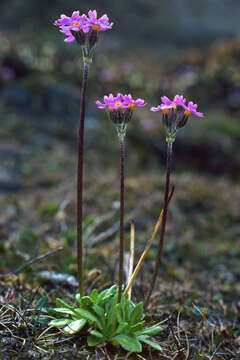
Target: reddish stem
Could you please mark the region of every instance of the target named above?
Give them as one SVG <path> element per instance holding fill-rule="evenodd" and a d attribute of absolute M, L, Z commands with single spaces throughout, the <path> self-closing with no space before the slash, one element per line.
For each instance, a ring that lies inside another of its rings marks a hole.
<path fill-rule="evenodd" d="M 84 63 L 82 86 L 80 105 L 80 115 L 78 137 L 78 159 L 77 182 L 77 246 L 78 268 L 78 276 L 79 290 L 80 296 L 84 296 L 83 281 L 83 236 L 82 231 L 83 209 L 83 166 L 84 144 L 84 124 L 85 118 L 86 100 L 86 96 L 88 79 L 89 63 L 84 61 Z"/>
<path fill-rule="evenodd" d="M 124 182 L 125 178 L 124 169 L 124 156 L 125 158 L 124 149 L 124 136 L 120 136 L 120 188 L 120 239 L 119 260 L 119 281 L 118 298 L 118 302 L 120 302 L 122 290 L 123 280 L 123 270 L 124 250 Z"/>
<path fill-rule="evenodd" d="M 150 287 L 144 304 L 146 309 L 146 307 L 147 307 L 155 285 L 161 260 L 162 252 L 164 241 L 166 226 L 168 207 L 169 202 L 168 199 L 169 195 L 170 177 L 171 172 L 172 154 L 172 142 L 168 142 L 167 151 L 166 175 L 165 186 L 164 197 L 163 212 L 162 223 L 159 237 L 158 248 L 155 263 L 154 272 L 151 281 Z"/>

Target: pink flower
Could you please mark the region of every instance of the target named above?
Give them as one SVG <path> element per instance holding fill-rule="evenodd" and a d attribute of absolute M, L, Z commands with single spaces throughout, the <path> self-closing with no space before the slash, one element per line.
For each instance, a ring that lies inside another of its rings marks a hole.
<path fill-rule="evenodd" d="M 181 105 L 185 104 L 186 100 L 182 95 L 175 95 L 174 99 L 172 100 L 171 100 L 167 97 L 165 96 L 161 97 L 161 100 L 163 104 L 168 106 L 172 105 L 173 107 L 176 106 L 183 106 Z"/>
<path fill-rule="evenodd" d="M 177 106 L 182 106 L 185 104 L 186 100 L 182 95 L 175 95 L 174 99 L 172 100 L 171 100 L 166 96 L 161 97 L 162 104 L 157 107 L 152 107 L 150 110 L 154 112 L 161 111 L 163 111 L 163 113 L 167 114 L 169 109 L 176 109 Z"/>
<path fill-rule="evenodd" d="M 88 13 L 88 26 L 92 28 L 93 30 L 98 31 L 105 31 L 111 29 L 112 29 L 113 23 L 109 23 L 109 19 L 107 15 L 105 13 L 101 18 L 97 19 L 97 11 L 95 10 L 90 10 Z"/>
<path fill-rule="evenodd" d="M 168 113 L 168 110 L 175 107 L 174 106 L 173 104 L 168 105 L 162 104 L 156 107 L 151 107 L 150 110 L 154 112 L 162 111 L 166 113 Z"/>
<path fill-rule="evenodd" d="M 144 100 L 143 99 L 139 99 L 135 100 L 133 99 L 131 94 L 125 95 L 119 93 L 115 98 L 112 93 L 108 96 L 104 96 L 104 104 L 99 101 L 96 102 L 97 106 L 101 109 L 106 108 L 111 111 L 113 110 L 126 109 L 133 109 L 135 106 L 140 107 L 146 106 L 146 104 Z"/>
<path fill-rule="evenodd" d="M 185 110 L 184 114 L 186 115 L 184 116 L 190 116 L 191 114 L 196 116 L 198 117 L 202 117 L 204 116 L 203 113 L 197 111 L 198 105 L 193 103 L 191 100 L 188 104 L 188 106 L 184 105 L 183 106 L 184 110 Z"/>
<path fill-rule="evenodd" d="M 96 10 L 90 10 L 87 17 L 85 14 L 80 15 L 79 11 L 74 11 L 70 17 L 66 16 L 67 15 L 62 14 L 59 19 L 54 22 L 54 25 L 60 27 L 60 32 L 68 37 L 63 41 L 67 42 L 71 42 L 75 40 L 75 38 L 72 32 L 82 32 L 88 34 L 90 30 L 101 31 L 105 31 L 112 28 L 113 23 L 109 23 L 109 20 L 106 14 L 101 17 L 102 18 L 97 19 L 97 14 Z"/>
<path fill-rule="evenodd" d="M 185 105 L 186 99 L 181 95 L 176 95 L 172 101 L 168 97 L 164 96 L 161 99 L 163 103 L 156 107 L 151 107 L 151 111 L 155 112 L 162 111 L 162 120 L 167 132 L 167 141 L 174 141 L 176 136 L 177 130 L 185 126 L 187 122 L 189 117 L 191 114 L 199 117 L 203 117 L 203 113 L 197 112 L 198 105 L 193 103 L 194 102 L 189 102 L 187 106 Z"/>
<path fill-rule="evenodd" d="M 142 107 L 146 105 L 143 99 L 139 99 L 135 100 L 133 99 L 131 94 L 125 95 L 119 93 L 116 97 L 111 94 L 108 96 L 104 96 L 104 101 L 102 104 L 99 100 L 95 102 L 99 109 L 108 109 L 110 118 L 114 123 L 122 129 L 122 135 L 126 130 L 126 124 L 131 120 L 133 113 L 133 109 L 135 106 Z"/>
<path fill-rule="evenodd" d="M 60 28 L 60 32 L 67 36 L 67 38 L 63 41 L 67 42 L 71 42 L 75 40 L 74 36 L 73 36 L 71 31 L 82 31 L 85 33 L 89 32 L 90 27 L 88 24 L 88 19 L 86 15 L 79 15 L 79 11 L 74 11 L 71 16 L 72 17 L 67 17 L 67 16 L 63 14 L 59 19 L 54 22 L 54 25 L 59 27 Z"/>
<path fill-rule="evenodd" d="M 203 113 L 197 112 L 198 105 L 193 103 L 191 100 L 186 107 L 186 104 L 185 106 L 186 100 L 182 95 L 176 95 L 173 100 L 171 100 L 167 97 L 165 96 L 161 97 L 162 104 L 156 107 L 152 107 L 150 110 L 154 112 L 161 111 L 165 114 L 167 114 L 168 113 L 170 109 L 175 109 L 178 107 L 182 107 L 183 110 L 185 110 L 184 115 L 186 116 L 190 116 L 191 114 L 199 117 L 203 117 Z"/>
<path fill-rule="evenodd" d="M 128 107 L 128 108 L 133 109 L 135 106 L 140 107 L 146 106 L 146 104 L 144 100 L 139 98 L 135 100 L 133 99 L 131 94 L 127 94 L 129 95 L 122 95 L 123 100 L 125 105 L 129 106 Z"/>
<path fill-rule="evenodd" d="M 96 101 L 96 105 L 101 109 L 107 108 L 110 111 L 115 110 L 126 109 L 128 106 L 123 103 L 122 94 L 119 93 L 115 98 L 112 93 L 108 96 L 104 96 L 104 101 L 102 104 L 100 101 Z"/>

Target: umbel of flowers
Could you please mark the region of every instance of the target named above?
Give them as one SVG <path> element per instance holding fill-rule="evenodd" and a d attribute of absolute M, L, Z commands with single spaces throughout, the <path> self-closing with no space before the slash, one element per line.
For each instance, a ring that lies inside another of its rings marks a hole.
<path fill-rule="evenodd" d="M 98 40 L 100 32 L 112 29 L 113 23 L 110 23 L 107 15 L 105 14 L 98 19 L 96 10 L 88 12 L 88 16 L 84 14 L 80 15 L 79 11 L 74 11 L 71 17 L 69 17 L 63 14 L 59 19 L 54 22 L 54 25 L 60 27 L 60 32 L 64 34 L 66 37 L 64 41 L 67 42 L 72 42 L 76 40 L 82 47 L 84 60 L 91 63 L 93 55 L 95 45 Z"/>
<path fill-rule="evenodd" d="M 151 111 L 155 112 L 162 111 L 162 118 L 166 131 L 166 140 L 169 142 L 174 142 L 176 137 L 177 131 L 180 128 L 184 127 L 186 124 L 190 115 L 194 115 L 198 117 L 202 117 L 203 113 L 197 111 L 198 105 L 190 101 L 186 106 L 186 99 L 181 95 L 176 95 L 172 101 L 166 96 L 161 97 L 162 102 L 159 106 L 155 107 L 151 107 Z"/>
<path fill-rule="evenodd" d="M 147 105 L 143 99 L 138 99 L 134 100 L 131 94 L 125 95 L 118 93 L 115 97 L 112 93 L 108 96 L 104 96 L 104 100 L 102 104 L 99 100 L 95 102 L 99 109 L 106 109 L 108 112 L 110 118 L 114 124 L 116 128 L 119 137 L 120 143 L 120 236 L 119 259 L 119 277 L 118 302 L 121 298 L 122 287 L 123 283 L 123 269 L 124 247 L 124 198 L 125 176 L 125 168 L 124 163 L 125 155 L 124 142 L 127 128 L 127 124 L 131 121 L 133 113 L 135 107 L 143 107 Z"/>
<path fill-rule="evenodd" d="M 132 118 L 133 111 L 135 107 L 142 107 L 146 106 L 145 100 L 141 99 L 134 100 L 131 94 L 125 95 L 118 93 L 115 97 L 112 93 L 108 96 L 104 96 L 104 100 L 102 104 L 99 100 L 95 103 L 99 109 L 106 109 L 108 112 L 110 118 L 115 125 L 119 136 L 125 136 L 127 127 L 127 125 Z"/>

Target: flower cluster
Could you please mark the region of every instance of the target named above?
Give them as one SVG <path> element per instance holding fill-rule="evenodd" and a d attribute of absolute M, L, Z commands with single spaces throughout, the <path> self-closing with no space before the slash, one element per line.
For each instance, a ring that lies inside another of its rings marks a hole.
<path fill-rule="evenodd" d="M 105 14 L 100 18 L 98 20 L 96 10 L 88 12 L 88 16 L 84 14 L 80 15 L 79 11 L 74 11 L 71 17 L 69 17 L 63 14 L 59 19 L 54 22 L 54 25 L 60 27 L 60 32 L 67 36 L 64 41 L 67 42 L 73 42 L 74 40 L 81 41 L 82 46 L 84 42 L 84 34 L 90 33 L 94 31 L 99 32 L 108 30 L 112 28 L 113 24 L 109 22 L 108 16 Z"/>
<path fill-rule="evenodd" d="M 103 109 L 105 108 L 109 110 L 109 111 L 125 109 L 132 109 L 136 106 L 138 107 L 142 107 L 146 105 L 145 101 L 143 99 L 139 99 L 135 100 L 133 99 L 131 94 L 125 95 L 118 93 L 116 97 L 111 94 L 108 96 L 104 96 L 104 104 L 99 101 L 96 102 L 98 108 Z"/>
<path fill-rule="evenodd" d="M 163 123 L 166 128 L 167 132 L 167 140 L 171 141 L 175 140 L 176 133 L 178 129 L 186 125 L 187 122 L 190 115 L 194 115 L 198 117 L 203 117 L 203 113 L 197 111 L 198 105 L 190 101 L 186 106 L 186 99 L 181 95 L 176 95 L 172 101 L 166 96 L 161 97 L 162 102 L 159 106 L 149 109 L 154 112 L 162 111 L 163 119 Z"/>
<path fill-rule="evenodd" d="M 99 109 L 108 109 L 110 118 L 116 126 L 119 135 L 125 135 L 127 123 L 131 120 L 133 112 L 134 107 L 143 107 L 147 105 L 143 99 L 138 99 L 134 100 L 131 94 L 125 95 L 119 93 L 115 97 L 112 93 L 108 96 L 104 96 L 104 102 L 96 101 L 96 104 Z"/>

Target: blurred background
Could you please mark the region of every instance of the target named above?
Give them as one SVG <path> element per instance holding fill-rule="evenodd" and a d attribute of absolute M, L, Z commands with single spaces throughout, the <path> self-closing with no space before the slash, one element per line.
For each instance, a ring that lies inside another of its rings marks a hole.
<path fill-rule="evenodd" d="M 237 238 L 240 234 L 239 222 L 240 138 L 240 0 L 149 0 L 93 1 L 1 0 L 0 49 L 0 222 L 0 249 L 2 256 L 2 272 L 6 272 L 29 256 L 63 244 L 68 248 L 68 256 L 47 266 L 56 271 L 76 273 L 76 257 L 72 253 L 72 246 L 75 240 L 75 200 L 77 132 L 82 71 L 81 51 L 76 43 L 67 44 L 53 23 L 62 13 L 70 16 L 76 8 L 85 13 L 90 9 L 97 9 L 99 15 L 107 13 L 114 25 L 112 30 L 101 34 L 90 71 L 86 125 L 85 178 L 85 221 L 87 230 L 101 214 L 118 208 L 118 140 L 114 129 L 104 112 L 97 109 L 94 102 L 110 92 L 132 93 L 134 98 L 144 98 L 148 104 L 146 108 L 136 110 L 127 135 L 127 215 L 136 215 L 136 223 L 140 243 L 146 242 L 146 233 L 150 234 L 161 207 L 166 146 L 160 115 L 150 112 L 149 108 L 160 103 L 160 96 L 182 94 L 199 105 L 199 110 L 206 114 L 203 119 L 191 117 L 186 127 L 179 131 L 174 148 L 173 182 L 176 186 L 175 200 L 170 211 L 166 255 L 173 267 L 184 262 L 201 269 L 204 261 L 209 265 L 212 260 L 216 272 L 220 271 L 215 262 L 220 259 L 226 273 L 229 261 L 239 271 Z M 185 269 L 170 271 L 169 276 L 185 278 Z M 108 242 L 101 256 L 112 253 Z M 117 238 L 117 234 L 114 230 L 106 240 Z M 99 251 L 92 261 L 95 267 Z M 96 237 L 94 244 L 102 243 Z M 94 235 L 102 232 L 102 227 Z"/>

